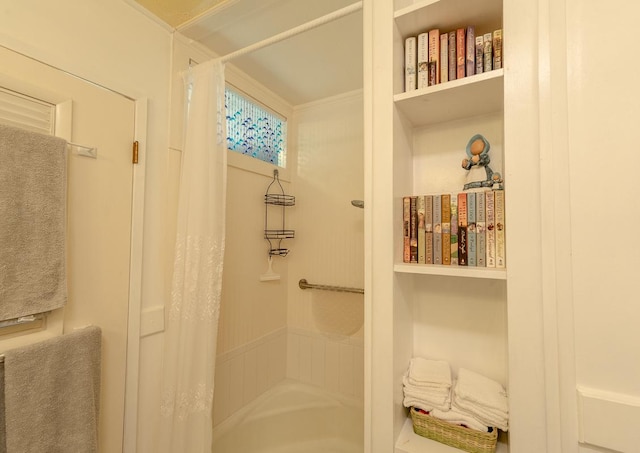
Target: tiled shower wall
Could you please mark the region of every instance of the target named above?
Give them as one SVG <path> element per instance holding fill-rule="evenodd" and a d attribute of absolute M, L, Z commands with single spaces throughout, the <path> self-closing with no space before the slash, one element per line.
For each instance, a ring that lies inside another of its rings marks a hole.
<path fill-rule="evenodd" d="M 364 380 L 364 363 L 363 342 L 361 338 L 345 336 L 328 336 L 324 334 L 297 329 L 289 329 L 287 337 L 287 350 L 286 377 L 321 387 L 333 392 L 359 399 L 363 398 Z"/>
<path fill-rule="evenodd" d="M 217 425 L 228 417 L 285 378 L 286 367 L 287 336 L 285 327 L 271 333 L 228 352 L 217 355 L 216 366 L 214 402 L 214 424 Z"/>

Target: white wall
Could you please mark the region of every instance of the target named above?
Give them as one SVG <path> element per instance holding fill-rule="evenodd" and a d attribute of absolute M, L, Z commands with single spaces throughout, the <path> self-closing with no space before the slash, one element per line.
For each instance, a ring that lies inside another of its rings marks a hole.
<path fill-rule="evenodd" d="M 640 314 L 636 287 L 640 258 L 633 240 L 633 225 L 640 223 L 640 213 L 634 200 L 637 176 L 638 121 L 640 117 L 640 89 L 635 76 L 640 66 L 633 58 L 629 61 L 624 43 L 631 42 L 634 18 L 640 14 L 640 6 L 619 1 L 612 4 L 584 6 L 582 2 L 568 1 L 570 17 L 568 31 L 571 68 L 569 76 L 569 133 L 571 217 L 572 235 L 577 378 L 579 384 L 599 388 L 609 388 L 618 392 L 640 396 L 640 356 L 638 350 L 640 331 L 637 327 Z M 615 71 L 600 62 L 603 56 L 610 62 L 627 60 L 628 64 Z M 604 23 L 615 25 L 615 33 L 604 35 L 597 33 Z"/>
<path fill-rule="evenodd" d="M 571 222 L 571 242 L 571 274 L 572 298 L 561 303 L 573 305 L 573 325 L 563 325 L 564 332 L 572 332 L 575 351 L 575 383 L 584 393 L 595 392 L 592 403 L 578 408 L 581 439 L 599 446 L 626 452 L 637 451 L 640 440 L 637 430 L 640 419 L 640 331 L 637 326 L 640 318 L 637 290 L 637 280 L 640 257 L 634 238 L 634 226 L 640 222 L 640 212 L 635 201 L 637 173 L 636 159 L 638 126 L 640 119 L 640 90 L 636 75 L 640 66 L 637 59 L 629 58 L 629 46 L 635 39 L 636 18 L 640 16 L 640 7 L 637 3 L 618 0 L 604 4 L 567 0 L 566 38 L 567 42 L 567 124 L 568 182 L 570 209 L 558 222 Z M 586 445 L 580 451 L 595 451 Z M 603 27 L 611 31 L 603 34 Z"/>
<path fill-rule="evenodd" d="M 166 197 L 166 172 L 168 137 L 167 131 L 170 65 L 170 32 L 121 1 L 87 0 L 62 0 L 54 3 L 41 0 L 18 1 L 0 0 L 0 44 L 16 51 L 133 98 L 145 98 L 149 100 L 146 160 L 147 165 L 145 211 L 142 303 L 143 309 L 164 305 L 165 293 L 164 283 L 165 241 L 164 221 Z M 150 451 L 143 443 L 154 420 L 153 415 L 157 407 L 149 396 L 157 386 L 159 379 L 151 365 L 158 362 L 159 335 L 142 339 L 140 379 L 145 384 L 140 387 L 140 430 L 143 441 L 138 451 Z"/>

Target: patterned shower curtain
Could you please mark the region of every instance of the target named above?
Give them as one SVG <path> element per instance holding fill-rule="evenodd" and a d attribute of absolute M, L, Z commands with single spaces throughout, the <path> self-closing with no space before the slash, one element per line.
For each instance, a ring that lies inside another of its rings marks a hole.
<path fill-rule="evenodd" d="M 226 162 L 225 80 L 223 63 L 213 60 L 191 68 L 185 77 L 188 102 L 181 170 L 177 229 L 171 299 L 164 337 L 164 355 L 160 430 L 156 452 L 175 453 L 179 452 L 192 453 L 211 452 L 214 377 L 225 238 Z"/>

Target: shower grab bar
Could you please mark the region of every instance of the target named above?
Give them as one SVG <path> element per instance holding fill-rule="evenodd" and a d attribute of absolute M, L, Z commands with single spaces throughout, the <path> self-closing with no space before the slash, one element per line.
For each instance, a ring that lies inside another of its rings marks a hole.
<path fill-rule="evenodd" d="M 314 289 L 330 291 L 341 292 L 355 293 L 360 294 L 364 294 L 364 289 L 358 288 L 347 287 L 324 285 L 312 284 L 308 283 L 306 279 L 299 279 L 299 287 L 302 289 Z"/>

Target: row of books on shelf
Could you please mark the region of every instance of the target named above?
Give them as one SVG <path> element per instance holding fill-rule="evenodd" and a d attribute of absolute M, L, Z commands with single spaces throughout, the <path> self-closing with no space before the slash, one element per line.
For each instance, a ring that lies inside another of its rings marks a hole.
<path fill-rule="evenodd" d="M 440 194 L 403 197 L 403 262 L 407 263 L 505 268 L 505 190 L 490 190 L 483 192 L 466 192 L 454 194 Z"/>
<path fill-rule="evenodd" d="M 419 35 L 406 38 L 405 43 L 405 92 L 426 87 L 502 68 L 502 30 L 498 29 L 492 32 L 476 35 L 475 26 L 468 26 L 441 34 L 439 29 L 433 29 Z"/>

